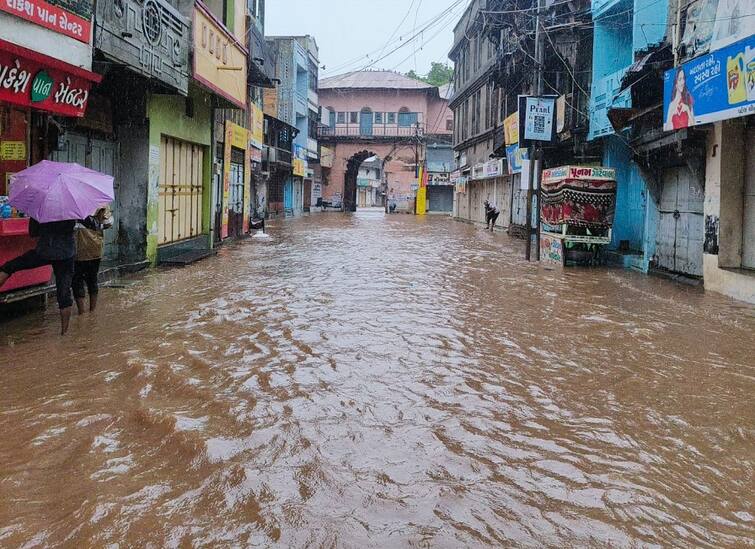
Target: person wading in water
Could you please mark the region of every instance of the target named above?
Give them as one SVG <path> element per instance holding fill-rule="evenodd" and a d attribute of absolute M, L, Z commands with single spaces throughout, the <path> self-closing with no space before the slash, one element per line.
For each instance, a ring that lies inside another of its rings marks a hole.
<path fill-rule="evenodd" d="M 486 231 L 488 228 L 492 231 L 494 230 L 495 224 L 500 213 L 496 206 L 485 199 L 484 203 L 486 219 Z"/>
<path fill-rule="evenodd" d="M 65 334 L 68 330 L 73 302 L 71 294 L 71 288 L 74 269 L 75 246 L 74 231 L 76 220 L 57 221 L 46 223 L 39 223 L 34 219 L 30 217 L 29 230 L 30 237 L 38 237 L 36 248 L 0 266 L 0 287 L 4 284 L 11 275 L 19 271 L 33 269 L 48 265 L 52 266 L 55 277 L 57 300 L 60 309 L 61 327 L 61 335 Z"/>
<path fill-rule="evenodd" d="M 99 208 L 95 214 L 80 221 L 76 228 L 76 254 L 75 267 L 72 285 L 73 291 L 79 314 L 83 314 L 85 310 L 85 298 L 87 291 L 89 296 L 89 311 L 94 312 L 97 304 L 98 290 L 98 276 L 100 264 L 104 248 L 104 238 L 103 231 L 111 227 L 112 223 L 107 208 Z"/>

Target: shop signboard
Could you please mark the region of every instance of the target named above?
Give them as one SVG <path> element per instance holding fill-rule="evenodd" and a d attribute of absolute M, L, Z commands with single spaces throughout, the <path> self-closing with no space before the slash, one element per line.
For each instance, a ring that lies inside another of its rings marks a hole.
<path fill-rule="evenodd" d="M 250 121 L 251 135 L 250 137 L 252 146 L 261 150 L 264 142 L 264 114 L 262 110 L 253 103 L 250 106 Z"/>
<path fill-rule="evenodd" d="M 117 62 L 125 64 L 138 73 L 166 84 L 184 95 L 188 94 L 189 72 L 189 51 L 191 38 L 189 21 L 165 0 L 121 0 L 119 1 L 97 2 L 95 46 L 109 58 Z"/>
<path fill-rule="evenodd" d="M 506 145 L 510 145 L 518 143 L 519 139 L 519 115 L 517 111 L 504 119 L 503 123 L 504 127 L 504 141 Z"/>
<path fill-rule="evenodd" d="M 306 161 L 300 158 L 294 158 L 292 162 L 292 172 L 294 176 L 304 177 L 306 172 L 307 166 Z"/>
<path fill-rule="evenodd" d="M 208 89 L 241 109 L 246 110 L 247 86 L 247 51 L 238 41 L 212 14 L 201 2 L 197 2 L 194 9 L 193 32 L 193 77 Z"/>
<path fill-rule="evenodd" d="M 563 166 L 544 170 L 543 169 L 542 176 L 543 185 L 553 183 L 565 180 L 582 180 L 605 181 L 615 181 L 616 177 L 615 169 L 599 166 Z"/>
<path fill-rule="evenodd" d="M 263 110 L 264 114 L 274 118 L 278 118 L 278 88 L 265 88 L 263 92 Z"/>
<path fill-rule="evenodd" d="M 332 168 L 333 164 L 333 150 L 325 146 L 321 146 L 320 155 L 320 163 L 321 167 L 328 168 Z"/>
<path fill-rule="evenodd" d="M 458 181 L 461 176 L 461 174 L 460 170 L 456 170 L 450 173 L 449 179 L 450 183 L 455 185 Z"/>
<path fill-rule="evenodd" d="M 450 178 L 448 173 L 428 173 L 428 185 L 448 185 L 450 182 Z"/>
<path fill-rule="evenodd" d="M 93 4 L 92 0 L 0 0 L 0 10 L 11 14 L 63 35 L 67 36 L 89 45 L 92 32 L 92 20 Z"/>
<path fill-rule="evenodd" d="M 555 140 L 556 128 L 556 96 L 529 96 L 519 95 L 519 144 L 524 147 L 528 144 L 524 142 L 534 141 L 549 142 Z"/>
<path fill-rule="evenodd" d="M 87 106 L 91 83 L 100 81 L 101 77 L 91 72 L 50 59 L 50 66 L 45 63 L 45 56 L 7 42 L 0 40 L 0 101 L 47 111 L 66 116 L 83 117 Z M 63 65 L 69 70 L 63 70 Z"/>
<path fill-rule="evenodd" d="M 564 266 L 564 253 L 563 242 L 560 238 L 544 233 L 542 233 L 540 237 L 540 260 L 544 265 L 560 266 Z"/>
<path fill-rule="evenodd" d="M 745 39 L 666 71 L 664 79 L 664 130 L 670 131 L 703 124 L 755 114 L 755 33 Z"/>
<path fill-rule="evenodd" d="M 484 178 L 484 164 L 482 163 L 477 163 L 472 169 L 472 174 L 471 179 L 474 180 L 480 179 Z"/>
<path fill-rule="evenodd" d="M 496 159 L 487 161 L 484 165 L 484 177 L 489 178 L 497 177 L 503 175 L 502 159 Z"/>
<path fill-rule="evenodd" d="M 455 192 L 460 193 L 465 193 L 468 180 L 468 176 L 458 176 L 460 177 L 456 180 L 455 187 Z"/>
<path fill-rule="evenodd" d="M 506 147 L 507 163 L 507 170 L 509 175 L 521 173 L 523 165 L 523 161 L 527 158 L 527 150 L 519 147 L 518 143 L 515 143 Z"/>

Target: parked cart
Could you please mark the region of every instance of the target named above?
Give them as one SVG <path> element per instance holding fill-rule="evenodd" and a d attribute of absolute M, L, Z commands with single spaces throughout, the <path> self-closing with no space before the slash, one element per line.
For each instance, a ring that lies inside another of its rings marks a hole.
<path fill-rule="evenodd" d="M 615 170 L 611 168 L 578 166 L 563 166 L 542 171 L 542 203 L 540 211 L 541 230 L 540 243 L 540 258 L 542 262 L 561 265 L 572 264 L 586 265 L 602 263 L 602 248 L 611 242 L 612 235 L 611 230 L 615 210 L 616 196 Z"/>

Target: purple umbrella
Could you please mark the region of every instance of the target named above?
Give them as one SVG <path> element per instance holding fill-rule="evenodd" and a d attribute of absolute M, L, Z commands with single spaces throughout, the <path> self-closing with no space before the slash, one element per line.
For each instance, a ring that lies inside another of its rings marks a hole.
<path fill-rule="evenodd" d="M 9 203 L 20 211 L 42 223 L 49 222 L 85 218 L 101 206 L 114 200 L 113 177 L 84 167 L 74 163 L 63 163 L 44 160 L 10 177 Z"/>

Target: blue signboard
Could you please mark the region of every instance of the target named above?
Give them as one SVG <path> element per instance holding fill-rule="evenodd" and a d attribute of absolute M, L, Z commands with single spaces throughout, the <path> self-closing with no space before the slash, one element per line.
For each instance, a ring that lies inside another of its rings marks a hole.
<path fill-rule="evenodd" d="M 666 72 L 664 80 L 664 130 L 669 131 L 712 122 L 755 114 L 755 34 L 704 56 L 692 60 Z"/>
<path fill-rule="evenodd" d="M 527 150 L 519 147 L 518 143 L 506 146 L 506 151 L 508 170 L 508 174 L 514 174 L 521 173 L 522 167 L 522 160 L 527 159 Z"/>

